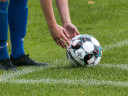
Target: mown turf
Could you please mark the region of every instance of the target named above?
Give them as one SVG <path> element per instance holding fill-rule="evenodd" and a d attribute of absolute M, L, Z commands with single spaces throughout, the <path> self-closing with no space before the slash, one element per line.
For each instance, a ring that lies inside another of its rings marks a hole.
<path fill-rule="evenodd" d="M 30 57 L 38 61 L 47 62 L 54 67 L 50 67 L 44 68 L 42 67 L 34 72 L 25 74 L 11 78 L 12 80 L 16 80 L 23 79 L 30 80 L 53 79 L 58 80 L 65 79 L 72 80 L 79 79 L 77 80 L 84 79 L 92 79 L 119 82 L 117 81 L 128 82 L 128 70 L 115 67 L 108 67 L 102 66 L 102 64 L 119 65 L 124 64 L 128 64 L 128 56 L 127 58 L 128 49 L 127 51 L 128 46 L 127 44 L 119 47 L 112 48 L 108 50 L 103 50 L 103 55 L 101 61 L 98 66 L 81 68 L 72 68 L 68 62 L 66 56 L 66 50 L 61 48 L 56 45 L 49 33 L 47 25 L 40 7 L 39 1 L 33 0 L 28 2 L 29 11 L 28 22 L 27 35 L 24 42 L 25 52 L 30 54 Z M 128 4 L 128 0 L 94 0 L 94 5 L 89 5 L 87 0 L 69 0 L 70 11 L 72 22 L 76 25 L 78 29 L 81 34 L 89 34 L 97 38 L 103 48 L 108 45 L 117 43 L 122 41 L 127 40 L 128 36 L 127 25 L 128 27 L 127 19 L 128 21 L 128 10 L 127 12 Z M 87 85 L 89 86 L 78 84 L 65 84 L 61 83 L 57 84 L 52 83 L 46 84 L 46 82 L 30 84 L 32 83 L 22 84 L 14 84 L 7 82 L 0 82 L 0 96 L 127 96 L 128 92 L 128 86 L 123 87 L 119 86 L 109 85 Z M 58 11 L 55 5 L 55 1 L 53 0 L 53 4 L 56 18 L 58 23 L 62 25 Z M 8 74 L 13 72 L 0 71 L 2 75 L 3 74 Z M 26 67 L 18 67 L 19 70 L 25 69 Z M 8 47 L 9 54 L 12 48 Z M 35 67 L 27 67 L 31 70 Z M 10 40 L 7 41 L 10 43 Z"/>

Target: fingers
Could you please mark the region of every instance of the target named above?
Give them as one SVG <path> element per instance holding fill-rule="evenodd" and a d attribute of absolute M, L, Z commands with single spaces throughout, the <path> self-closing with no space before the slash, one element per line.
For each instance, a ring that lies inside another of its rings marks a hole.
<path fill-rule="evenodd" d="M 58 38 L 60 39 L 54 39 L 58 46 L 61 46 L 63 48 L 67 48 L 67 46 L 64 39 L 62 38 Z"/>
<path fill-rule="evenodd" d="M 58 44 L 56 45 L 61 46 L 59 43 L 59 41 L 54 39 L 54 41 Z"/>
<path fill-rule="evenodd" d="M 68 40 L 71 41 L 71 38 L 69 36 Z"/>
<path fill-rule="evenodd" d="M 63 33 L 62 36 L 60 39 L 60 44 L 63 48 L 67 48 L 66 42 L 69 46 L 70 45 L 69 41 L 65 35 Z"/>
<path fill-rule="evenodd" d="M 66 41 L 67 44 L 70 45 L 69 41 L 65 36 L 63 37 L 64 41 Z"/>
<path fill-rule="evenodd" d="M 64 40 L 62 39 L 61 38 L 61 43 L 60 44 L 62 48 L 67 48 L 67 47 Z"/>
<path fill-rule="evenodd" d="M 70 44 L 67 38 L 63 33 L 60 37 L 54 38 L 53 37 L 54 41 L 58 44 L 57 45 L 62 47 L 63 48 L 67 48 L 66 42 L 68 45 Z"/>
<path fill-rule="evenodd" d="M 75 31 L 77 35 L 81 35 L 80 34 L 77 29 L 78 28 L 74 28 L 74 32 Z"/>
<path fill-rule="evenodd" d="M 65 29 L 64 28 L 63 32 L 66 37 L 64 40 L 66 41 L 68 45 L 70 45 L 69 41 L 71 40 L 69 39 L 70 37 Z"/>
<path fill-rule="evenodd" d="M 63 31 L 64 35 L 68 38 L 69 36 L 66 30 L 64 29 Z"/>

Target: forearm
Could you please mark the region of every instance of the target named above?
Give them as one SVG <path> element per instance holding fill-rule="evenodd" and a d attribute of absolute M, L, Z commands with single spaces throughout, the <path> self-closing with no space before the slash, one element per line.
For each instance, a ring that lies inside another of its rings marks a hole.
<path fill-rule="evenodd" d="M 71 23 L 71 21 L 69 11 L 68 4 L 68 0 L 56 0 L 56 3 L 60 14 L 63 25 L 70 23 Z"/>
<path fill-rule="evenodd" d="M 56 23 L 56 22 L 53 10 L 52 5 L 52 0 L 40 0 L 40 3 L 44 14 L 49 28 L 50 27 L 51 27 L 55 25 Z"/>

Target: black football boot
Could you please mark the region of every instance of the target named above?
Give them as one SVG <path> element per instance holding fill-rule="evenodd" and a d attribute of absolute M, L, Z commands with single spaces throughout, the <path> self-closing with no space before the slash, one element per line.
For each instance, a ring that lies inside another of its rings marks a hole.
<path fill-rule="evenodd" d="M 12 62 L 14 66 L 47 66 L 49 64 L 47 63 L 37 62 L 33 60 L 30 58 L 29 59 L 29 55 L 24 55 L 16 59 L 11 56 L 10 55 L 11 62 Z"/>
<path fill-rule="evenodd" d="M 16 71 L 17 70 L 12 64 L 12 63 L 9 58 L 1 60 L 0 61 L 0 69 L 5 70 L 11 70 Z"/>

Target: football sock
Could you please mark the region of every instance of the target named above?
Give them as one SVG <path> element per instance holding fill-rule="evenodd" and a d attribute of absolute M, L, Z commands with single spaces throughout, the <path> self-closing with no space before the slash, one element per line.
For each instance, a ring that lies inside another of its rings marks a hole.
<path fill-rule="evenodd" d="M 9 57 L 7 49 L 7 43 L 6 42 L 8 41 L 4 40 L 2 41 L 1 39 L 0 42 L 0 60 L 2 60 L 8 58 L 9 58 Z"/>
<path fill-rule="evenodd" d="M 8 13 L 9 25 L 10 31 L 11 45 L 12 45 L 11 56 L 14 58 L 18 58 L 24 55 L 25 54 L 24 50 L 23 41 L 26 34 L 27 20 L 28 15 L 28 11 L 27 2 L 29 0 L 10 0 L 9 4 Z"/>
<path fill-rule="evenodd" d="M 4 59 L 9 58 L 9 56 L 7 50 L 7 45 L 6 47 L 8 32 L 8 15 L 7 10 L 8 2 L 4 2 L 0 1 L 0 60 Z"/>

